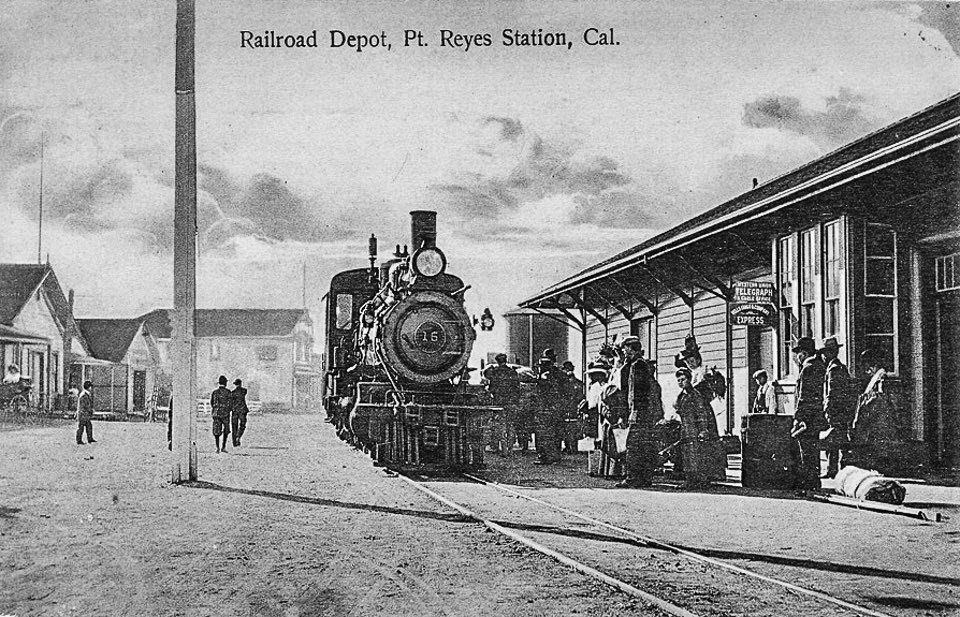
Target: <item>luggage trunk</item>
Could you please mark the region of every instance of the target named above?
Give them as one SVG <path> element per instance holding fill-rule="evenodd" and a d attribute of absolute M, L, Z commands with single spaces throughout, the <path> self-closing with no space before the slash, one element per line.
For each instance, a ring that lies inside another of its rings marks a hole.
<path fill-rule="evenodd" d="M 793 486 L 793 451 L 794 445 L 790 433 L 794 416 L 777 414 L 747 414 L 742 421 L 742 486 L 746 488 L 773 489 L 790 490 Z"/>

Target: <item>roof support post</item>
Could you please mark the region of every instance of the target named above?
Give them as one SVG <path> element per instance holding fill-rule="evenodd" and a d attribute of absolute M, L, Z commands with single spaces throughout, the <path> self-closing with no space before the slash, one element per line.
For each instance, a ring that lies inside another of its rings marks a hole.
<path fill-rule="evenodd" d="M 612 282 L 631 299 L 635 299 L 648 308 L 653 314 L 657 314 L 659 310 L 656 305 L 641 295 L 630 291 L 623 282 L 618 279 L 615 274 L 612 274 L 606 278 Z"/>
<path fill-rule="evenodd" d="M 588 313 L 595 317 L 603 326 L 607 325 L 608 320 L 606 316 L 602 315 L 591 306 L 590 306 L 586 300 L 586 288 L 582 288 L 580 291 L 579 297 L 570 294 L 573 298 L 574 302 L 581 310 L 581 315 L 585 329 L 586 321 L 586 313 Z"/>
<path fill-rule="evenodd" d="M 585 292 L 588 290 L 595 294 L 603 301 L 616 310 L 628 321 L 633 318 L 633 314 L 621 305 L 614 301 L 604 294 L 596 287 L 584 287 Z"/>
<path fill-rule="evenodd" d="M 728 300 L 732 295 L 730 288 L 724 284 L 716 277 L 708 274 L 691 264 L 678 252 L 674 252 L 673 255 L 685 264 L 686 267 L 699 276 L 713 285 L 715 285 L 719 291 L 693 283 L 698 288 L 714 295 L 723 300 Z"/>
<path fill-rule="evenodd" d="M 535 311 L 548 318 L 562 324 L 567 327 L 573 327 L 569 322 L 555 315 L 549 313 L 537 307 L 530 307 Z M 560 310 L 571 320 L 576 324 L 576 329 L 582 330 L 582 325 L 568 310 L 560 308 Z"/>
<path fill-rule="evenodd" d="M 692 308 L 694 305 L 694 301 L 692 297 L 681 290 L 678 287 L 668 284 L 659 276 L 654 272 L 651 266 L 646 263 L 641 263 L 637 265 L 652 278 L 676 295 L 688 306 Z"/>
<path fill-rule="evenodd" d="M 584 323 L 579 320 L 575 315 L 566 308 L 562 307 L 558 307 L 561 312 L 574 324 L 575 324 L 576 328 L 582 332 L 585 331 Z"/>
<path fill-rule="evenodd" d="M 738 234 L 728 229 L 725 234 L 737 240 L 747 251 L 758 259 L 761 263 L 765 263 L 768 258 L 766 255 L 760 253 L 748 243 Z"/>

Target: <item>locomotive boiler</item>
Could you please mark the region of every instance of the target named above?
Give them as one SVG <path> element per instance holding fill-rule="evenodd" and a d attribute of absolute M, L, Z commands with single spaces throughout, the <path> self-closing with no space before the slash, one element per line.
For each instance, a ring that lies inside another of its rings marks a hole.
<path fill-rule="evenodd" d="M 499 410 L 491 406 L 482 387 L 468 384 L 468 363 L 476 335 L 462 300 L 469 287 L 459 278 L 447 272 L 447 258 L 437 245 L 436 212 L 413 211 L 410 248 L 398 246 L 392 258 L 377 266 L 377 238 L 370 236 L 370 267 L 341 272 L 334 276 L 326 300 L 326 380 L 325 405 L 329 420 L 336 426 L 341 437 L 368 451 L 377 463 L 392 466 L 433 466 L 455 468 L 475 468 L 483 463 L 482 425 L 486 415 Z"/>

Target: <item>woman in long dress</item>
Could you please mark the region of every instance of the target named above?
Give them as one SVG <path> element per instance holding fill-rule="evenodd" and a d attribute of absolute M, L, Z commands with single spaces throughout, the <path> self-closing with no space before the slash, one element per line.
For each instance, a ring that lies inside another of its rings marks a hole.
<path fill-rule="evenodd" d="M 680 391 L 674 407 L 681 420 L 681 448 L 687 486 L 703 486 L 714 480 L 725 479 L 725 456 L 719 439 L 715 420 L 712 409 L 697 389 L 693 388 L 691 371 L 684 367 L 675 372 Z"/>
<path fill-rule="evenodd" d="M 895 440 L 895 426 L 896 404 L 886 381 L 887 374 L 885 368 L 881 367 L 879 357 L 871 350 L 865 350 L 861 355 L 861 364 L 869 378 L 863 393 L 859 396 L 851 430 L 852 441 L 851 445 L 852 465 L 876 469 L 884 466 L 885 460 L 886 442 Z"/>

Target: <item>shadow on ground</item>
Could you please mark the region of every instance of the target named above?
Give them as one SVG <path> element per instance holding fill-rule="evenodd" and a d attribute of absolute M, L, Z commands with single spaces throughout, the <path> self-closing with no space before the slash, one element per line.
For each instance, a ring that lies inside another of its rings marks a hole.
<path fill-rule="evenodd" d="M 475 522 L 472 518 L 456 514 L 441 513 L 351 502 L 346 502 L 328 499 L 249 489 L 230 487 L 202 481 L 196 481 L 182 484 L 187 487 L 275 499 L 285 501 L 330 507 L 336 507 L 425 518 L 450 522 Z"/>
<path fill-rule="evenodd" d="M 707 557 L 729 561 L 734 560 L 759 562 L 799 568 L 888 579 L 893 579 L 949 586 L 960 586 L 960 579 L 926 574 L 863 566 L 795 558 L 776 555 L 712 549 L 708 548 L 676 545 L 677 548 Z M 637 545 L 643 543 L 633 539 L 614 535 L 555 526 L 523 524 L 506 521 L 496 521 L 502 526 L 518 530 L 551 534 L 579 539 Z M 930 606 L 910 605 L 902 603 L 910 599 L 904 598 L 887 598 L 888 605 L 906 608 L 949 608 L 954 605 L 934 603 Z M 672 552 L 668 548 L 654 543 L 651 548 Z M 885 599 L 876 599 L 883 604 Z M 911 600 L 915 602 L 923 602 L 919 600 Z"/>

